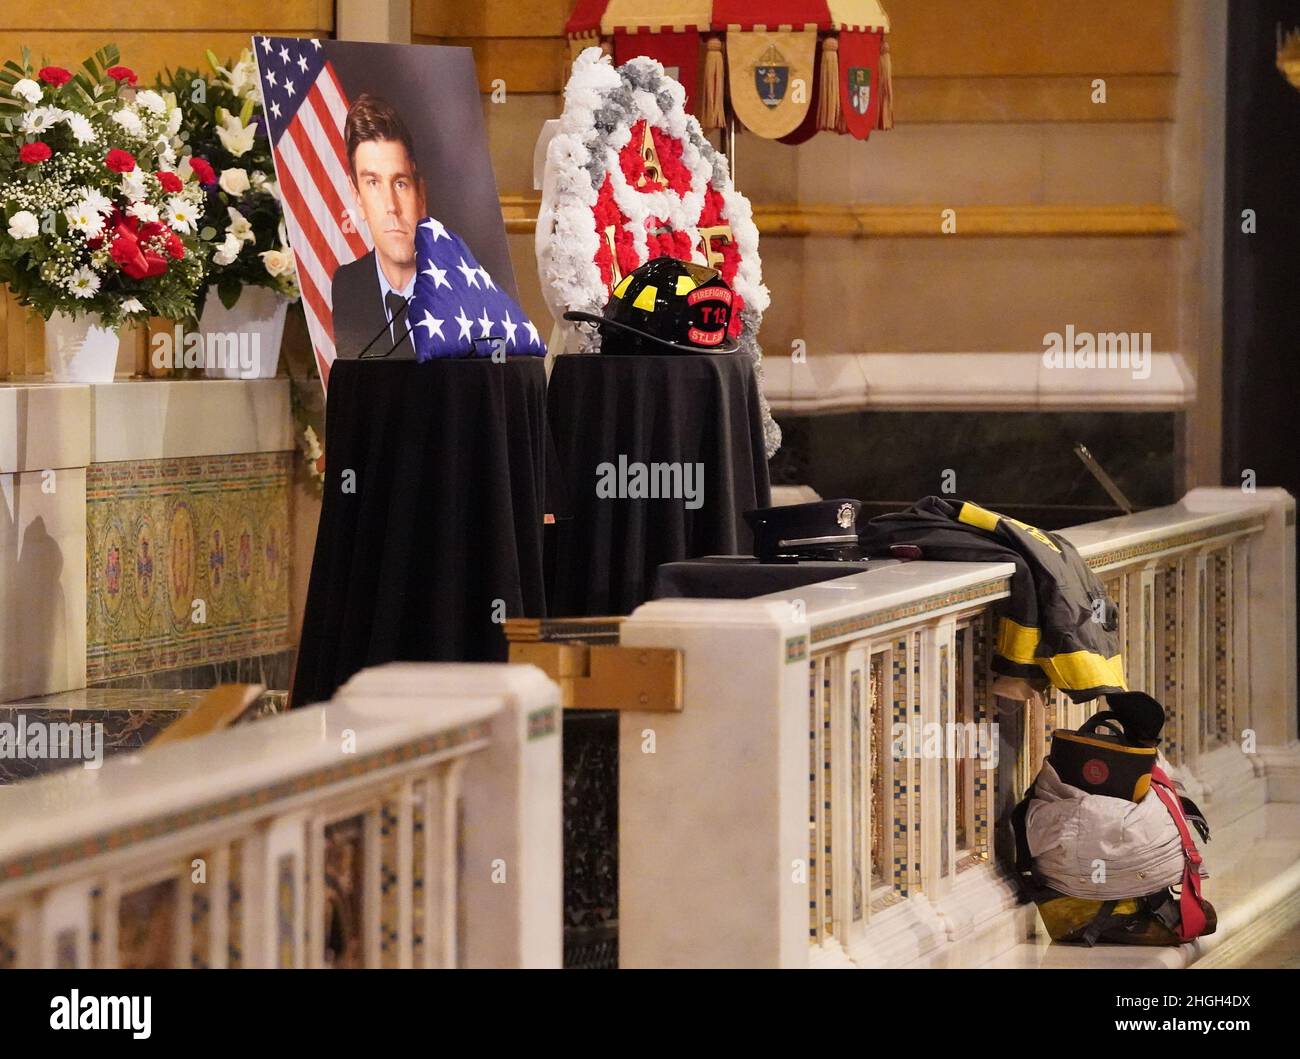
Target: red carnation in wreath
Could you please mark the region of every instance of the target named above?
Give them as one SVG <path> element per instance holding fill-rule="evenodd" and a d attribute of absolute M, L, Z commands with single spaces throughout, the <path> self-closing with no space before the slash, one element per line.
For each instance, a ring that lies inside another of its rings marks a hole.
<path fill-rule="evenodd" d="M 49 159 L 53 153 L 47 143 L 36 141 L 22 146 L 19 153 L 20 161 L 26 164 L 40 164 Z"/>
<path fill-rule="evenodd" d="M 108 169 L 120 173 L 128 173 L 134 170 L 136 166 L 136 160 L 130 152 L 116 148 L 109 151 L 105 157 L 104 163 Z"/>
<path fill-rule="evenodd" d="M 72 73 L 65 68 L 54 66 L 47 66 L 40 69 L 38 73 L 38 78 L 49 85 L 57 87 L 62 86 L 72 79 Z"/>
<path fill-rule="evenodd" d="M 117 65 L 106 69 L 107 75 L 115 80 L 132 85 L 137 84 L 137 75 L 131 68 L 121 65 Z"/>
<path fill-rule="evenodd" d="M 182 181 L 176 174 L 168 171 L 160 171 L 156 176 L 162 188 L 169 193 L 177 193 L 181 191 L 183 187 Z"/>

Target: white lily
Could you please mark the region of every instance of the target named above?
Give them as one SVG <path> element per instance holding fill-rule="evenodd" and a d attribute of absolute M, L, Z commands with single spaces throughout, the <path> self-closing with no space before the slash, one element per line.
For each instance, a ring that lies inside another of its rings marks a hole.
<path fill-rule="evenodd" d="M 256 133 L 256 127 L 251 124 L 245 125 L 238 115 L 231 114 L 223 108 L 218 108 L 217 115 L 221 124 L 215 130 L 224 147 L 235 157 L 240 157 L 252 149 Z"/>
<path fill-rule="evenodd" d="M 236 208 L 228 206 L 229 222 L 228 233 L 241 242 L 248 241 L 255 241 L 255 235 L 251 223 Z"/>

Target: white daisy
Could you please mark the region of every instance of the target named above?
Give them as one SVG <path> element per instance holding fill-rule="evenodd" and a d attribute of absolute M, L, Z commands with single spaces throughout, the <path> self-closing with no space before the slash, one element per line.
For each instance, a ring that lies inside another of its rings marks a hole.
<path fill-rule="evenodd" d="M 68 288 L 75 297 L 84 299 L 93 297 L 98 291 L 100 287 L 100 277 L 89 268 L 83 267 L 75 271 L 69 278 L 67 282 Z"/>
<path fill-rule="evenodd" d="M 112 201 L 97 188 L 88 188 L 83 195 L 82 201 L 101 214 L 111 212 L 113 205 Z"/>
<path fill-rule="evenodd" d="M 71 229 L 82 232 L 87 238 L 93 238 L 103 232 L 104 222 L 102 215 L 88 201 L 84 199 L 63 210 Z"/>
<path fill-rule="evenodd" d="M 144 223 L 153 223 L 159 221 L 160 215 L 157 207 L 145 201 L 140 201 L 132 204 L 128 207 L 126 213 Z"/>
<path fill-rule="evenodd" d="M 165 205 L 163 216 L 168 224 L 174 229 L 179 232 L 189 233 L 193 231 L 199 216 L 199 210 L 180 194 L 169 197 Z"/>
<path fill-rule="evenodd" d="M 37 134 L 45 131 L 61 118 L 63 112 L 58 108 L 45 106 L 35 108 L 24 115 L 20 122 L 20 130 L 25 134 Z"/>

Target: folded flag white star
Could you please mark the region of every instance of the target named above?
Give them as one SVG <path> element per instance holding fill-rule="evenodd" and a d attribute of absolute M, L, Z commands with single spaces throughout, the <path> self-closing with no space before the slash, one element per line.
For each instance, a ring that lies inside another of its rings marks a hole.
<path fill-rule="evenodd" d="M 546 347 L 536 327 L 527 318 L 518 304 L 483 270 L 462 238 L 433 218 L 423 219 L 416 228 L 417 279 L 408 319 L 418 361 L 449 357 L 545 355 Z"/>

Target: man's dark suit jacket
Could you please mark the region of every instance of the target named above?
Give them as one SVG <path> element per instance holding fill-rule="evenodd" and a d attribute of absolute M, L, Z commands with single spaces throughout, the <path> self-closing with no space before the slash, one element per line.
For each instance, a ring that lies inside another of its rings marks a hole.
<path fill-rule="evenodd" d="M 332 309 L 336 356 L 342 359 L 357 359 L 368 346 L 367 356 L 386 356 L 390 359 L 415 359 L 414 344 L 407 333 L 408 325 L 405 316 L 399 318 L 394 329 L 400 337 L 395 346 L 389 334 L 387 315 L 383 302 L 374 250 L 360 258 L 337 269 L 332 279 Z"/>

